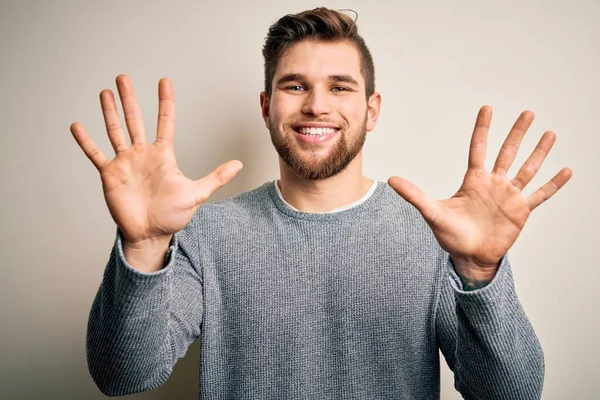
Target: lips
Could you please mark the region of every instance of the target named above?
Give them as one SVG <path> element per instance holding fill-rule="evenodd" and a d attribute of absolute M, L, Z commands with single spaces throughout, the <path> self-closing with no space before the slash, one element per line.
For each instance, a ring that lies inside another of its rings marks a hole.
<path fill-rule="evenodd" d="M 332 133 L 333 130 L 338 130 L 341 128 L 337 125 L 332 123 L 326 122 L 307 122 L 303 123 L 297 123 L 292 125 L 292 129 L 298 133 L 307 134 L 327 134 Z"/>
<path fill-rule="evenodd" d="M 293 129 L 296 136 L 305 142 L 310 143 L 318 143 L 326 141 L 330 139 L 336 135 L 340 130 L 339 128 L 321 127 L 318 128 L 314 127 L 310 127 L 303 126 Z"/>
<path fill-rule="evenodd" d="M 307 135 L 324 135 L 333 133 L 339 130 L 338 128 L 326 127 L 300 127 L 296 129 L 296 132 Z"/>

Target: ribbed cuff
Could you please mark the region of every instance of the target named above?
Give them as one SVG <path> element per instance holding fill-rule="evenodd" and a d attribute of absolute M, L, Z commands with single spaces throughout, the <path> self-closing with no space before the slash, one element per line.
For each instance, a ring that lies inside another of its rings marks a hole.
<path fill-rule="evenodd" d="M 447 257 L 447 267 L 449 271 L 449 279 L 456 295 L 457 301 L 463 304 L 477 304 L 494 303 L 505 296 L 505 293 L 511 289 L 512 281 L 512 275 L 510 271 L 510 266 L 507 254 L 502 257 L 498 270 L 493 279 L 485 286 L 481 288 L 473 290 L 465 291 L 461 280 L 455 270 L 451 259 L 449 255 Z"/>
<path fill-rule="evenodd" d="M 157 271 L 149 273 L 142 272 L 132 267 L 127 261 L 124 255 L 123 246 L 123 238 L 122 233 L 117 226 L 115 244 L 119 261 L 118 264 L 122 266 L 119 271 L 123 274 L 123 276 L 134 282 L 142 282 L 150 280 L 160 279 L 160 276 L 170 273 L 174 264 L 174 252 L 178 249 L 179 243 L 178 244 L 177 234 L 173 235 L 165 256 L 164 267 Z"/>

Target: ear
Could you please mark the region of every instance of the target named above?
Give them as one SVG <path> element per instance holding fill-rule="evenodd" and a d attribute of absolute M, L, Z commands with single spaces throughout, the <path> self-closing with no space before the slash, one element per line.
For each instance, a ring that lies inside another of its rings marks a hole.
<path fill-rule="evenodd" d="M 269 114 L 269 100 L 267 96 L 265 91 L 260 92 L 260 105 L 263 119 L 266 127 L 268 128 L 269 126 L 268 122 Z"/>
<path fill-rule="evenodd" d="M 375 127 L 380 112 L 381 102 L 381 96 L 379 92 L 374 92 L 369 98 L 367 102 L 367 120 L 366 129 L 368 132 L 372 131 Z"/>

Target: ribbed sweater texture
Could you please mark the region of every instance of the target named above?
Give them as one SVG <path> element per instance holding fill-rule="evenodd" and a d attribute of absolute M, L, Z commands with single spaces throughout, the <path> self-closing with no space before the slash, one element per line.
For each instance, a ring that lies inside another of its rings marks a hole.
<path fill-rule="evenodd" d="M 282 200 L 271 181 L 233 198 L 202 205 L 184 229 L 174 235 L 162 270 L 144 274 L 130 267 L 123 254 L 121 231 L 117 228 L 115 241 L 89 316 L 86 345 L 89 370 L 99 389 L 106 395 L 116 396 L 152 390 L 166 382 L 177 360 L 185 355 L 190 344 L 200 337 L 199 399 L 381 399 L 434 400 L 440 397 L 440 351 L 454 374 L 455 387 L 465 399 L 540 399 L 544 377 L 544 355 L 536 334 L 517 297 L 508 256 L 504 255 L 494 279 L 484 288 L 465 292 L 447 252 L 442 250 L 428 225 L 416 208 L 399 196 L 386 182 L 378 182 L 372 195 L 356 206 L 333 213 L 309 213 L 296 210 Z"/>

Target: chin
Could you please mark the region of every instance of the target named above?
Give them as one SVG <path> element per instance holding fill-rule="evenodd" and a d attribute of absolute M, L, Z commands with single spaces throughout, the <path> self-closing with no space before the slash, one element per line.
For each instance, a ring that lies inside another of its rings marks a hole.
<path fill-rule="evenodd" d="M 288 147 L 284 146 L 280 146 L 277 150 L 281 158 L 291 171 L 300 178 L 306 180 L 320 180 L 329 178 L 334 176 L 345 170 L 361 150 L 355 148 L 350 150 L 344 145 L 339 146 L 326 152 L 323 156 L 308 152 L 296 149 L 293 145 Z"/>
<path fill-rule="evenodd" d="M 305 180 L 320 180 L 329 178 L 334 176 L 345 170 L 360 152 L 366 139 L 366 130 L 351 142 L 346 138 L 347 131 L 344 129 L 330 142 L 320 148 L 308 149 L 301 145 L 292 129 L 286 129 L 282 130 L 274 129 L 270 129 L 270 134 L 272 143 L 282 160 L 292 172 L 299 178 Z M 281 135 L 280 132 L 285 132 L 285 135 Z"/>

